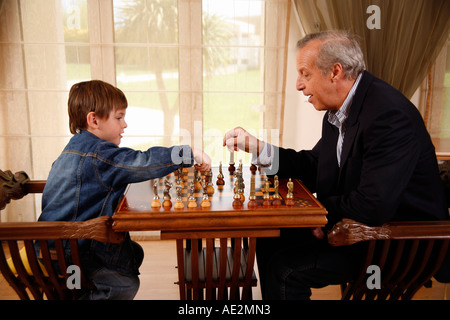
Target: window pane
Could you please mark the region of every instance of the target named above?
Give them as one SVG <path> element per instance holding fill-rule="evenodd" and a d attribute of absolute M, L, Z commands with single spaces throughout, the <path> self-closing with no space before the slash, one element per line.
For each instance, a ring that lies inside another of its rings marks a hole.
<path fill-rule="evenodd" d="M 116 62 L 117 85 L 125 90 L 174 91 L 178 90 L 178 48 L 164 47 L 142 47 L 123 46 L 115 48 Z"/>
<path fill-rule="evenodd" d="M 264 109 L 260 106 L 264 104 L 263 68 L 264 38 L 262 34 L 264 23 L 263 9 L 266 2 L 257 0 L 246 1 L 238 0 L 231 1 L 211 0 L 203 0 L 203 64 L 204 68 L 203 87 L 204 92 L 203 109 L 204 141 L 205 150 L 209 153 L 215 165 L 219 162 L 228 163 L 229 157 L 225 148 L 216 141 L 221 141 L 225 132 L 237 126 L 241 126 L 253 134 L 258 135 Z M 243 154 L 234 159 L 244 158 L 244 164 L 249 164 L 248 155 Z"/>
<path fill-rule="evenodd" d="M 450 138 L 450 38 L 449 36 L 448 41 L 446 59 L 446 66 L 444 82 L 443 95 L 443 107 L 442 112 L 441 129 L 441 133 L 440 138 L 444 138 L 446 139 Z M 450 150 L 444 150 L 448 152 Z"/>
<path fill-rule="evenodd" d="M 87 0 L 62 0 L 63 14 L 64 38 L 64 42 L 81 42 L 88 43 L 89 41 L 88 25 L 87 6 Z"/>
<path fill-rule="evenodd" d="M 173 144 L 172 135 L 179 129 L 179 111 L 178 92 L 179 88 L 178 59 L 178 2 L 174 0 L 152 0 L 130 1 L 123 0 L 121 1 L 113 1 L 114 11 L 115 52 L 117 85 L 126 94 L 129 106 L 126 118 L 128 125 L 125 133 L 131 139 L 125 139 L 121 142 L 137 149 L 147 148 L 153 143 L 160 145 L 169 146 Z"/>
<path fill-rule="evenodd" d="M 89 41 L 88 19 L 87 10 L 87 0 L 61 0 L 62 10 L 62 24 L 64 29 L 65 55 L 66 69 L 67 89 L 77 82 L 91 80 L 90 54 Z"/>
<path fill-rule="evenodd" d="M 259 135 L 259 127 L 261 112 L 261 102 L 263 98 L 263 94 L 257 93 L 205 93 L 203 106 L 204 126 L 204 148 L 213 160 L 214 165 L 220 162 L 228 163 L 230 157 L 226 153 L 226 149 L 222 147 L 222 139 L 225 132 L 237 126 L 242 126 L 251 133 L 257 136 Z M 240 158 L 244 157 L 248 160 L 249 157 L 241 155 Z M 247 161 L 243 164 L 248 164 L 251 162 Z"/>
<path fill-rule="evenodd" d="M 118 43 L 135 43 L 158 44 L 174 44 L 178 43 L 178 5 L 177 0 L 144 0 L 136 1 L 122 0 L 120 1 L 114 1 L 114 11 L 115 41 Z"/>
<path fill-rule="evenodd" d="M 66 61 L 66 68 L 67 86 L 68 90 L 74 84 L 81 81 L 91 80 L 90 52 L 89 46 L 78 46 L 66 45 L 65 49 Z"/>

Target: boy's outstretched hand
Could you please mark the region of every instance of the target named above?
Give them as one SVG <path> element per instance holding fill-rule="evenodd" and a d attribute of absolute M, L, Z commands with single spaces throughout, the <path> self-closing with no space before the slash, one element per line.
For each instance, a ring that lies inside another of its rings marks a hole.
<path fill-rule="evenodd" d="M 193 165 L 201 172 L 206 172 L 210 171 L 211 167 L 211 160 L 209 156 L 201 150 L 198 150 L 194 148 L 192 148 L 192 149 L 194 160 L 197 164 Z"/>

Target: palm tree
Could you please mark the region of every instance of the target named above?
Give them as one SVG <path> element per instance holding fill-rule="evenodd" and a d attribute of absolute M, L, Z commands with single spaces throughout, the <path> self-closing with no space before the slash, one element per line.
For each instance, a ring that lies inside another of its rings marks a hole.
<path fill-rule="evenodd" d="M 178 43 L 178 8 L 177 1 L 157 0 L 140 0 L 127 3 L 124 7 L 120 8 L 119 15 L 116 20 L 116 42 L 126 42 L 148 44 L 157 44 L 153 46 L 145 46 L 146 50 L 131 50 L 127 48 L 117 48 L 119 58 L 127 64 L 133 64 L 145 68 L 154 73 L 159 94 L 161 106 L 164 114 L 164 127 L 167 133 L 164 139 L 164 145 L 170 145 L 171 134 L 173 130 L 175 114 L 179 104 L 177 99 L 173 105 L 169 105 L 163 74 L 164 70 L 178 70 L 178 52 L 174 50 L 165 50 L 162 56 L 160 47 L 166 45 L 170 47 Z M 219 17 L 203 14 L 203 43 L 205 47 L 203 59 L 207 68 L 206 73 L 210 74 L 215 68 L 228 62 L 224 47 L 219 48 L 209 47 L 210 43 L 226 45 L 231 37 L 231 34 L 223 21 Z"/>

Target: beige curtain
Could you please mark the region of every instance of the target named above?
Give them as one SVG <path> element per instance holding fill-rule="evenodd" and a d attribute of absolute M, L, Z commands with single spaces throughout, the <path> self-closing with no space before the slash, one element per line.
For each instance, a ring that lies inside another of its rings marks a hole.
<path fill-rule="evenodd" d="M 15 1 L 11 0 L 0 2 L 0 169 L 15 172 L 24 170 L 33 178 L 45 178 L 48 174 L 48 169 L 67 141 L 68 123 L 65 119 L 67 104 L 65 88 L 65 57 L 64 46 L 57 45 L 63 41 L 63 30 L 58 23 L 62 19 L 59 1 L 37 1 L 29 0 Z M 39 209 L 39 200 L 30 195 L 21 203 L 13 203 L 1 212 L 0 221 L 27 221 L 35 219 L 34 208 Z M 50 164 L 44 167 L 42 163 Z"/>
<path fill-rule="evenodd" d="M 265 27 L 265 48 L 264 69 L 265 73 L 264 80 L 264 100 L 265 110 L 263 122 L 263 126 L 265 133 L 262 138 L 266 141 L 280 146 L 282 141 L 285 97 L 286 77 L 287 58 L 289 34 L 289 28 L 291 12 L 291 1 L 287 0 L 266 0 Z"/>
<path fill-rule="evenodd" d="M 430 65 L 435 59 L 446 40 L 450 24 L 450 1 L 446 0 L 323 0 L 295 0 L 296 7 L 305 32 L 310 33 L 322 30 L 337 29 L 345 29 L 359 36 L 366 58 L 368 71 L 389 83 L 410 98 L 426 76 Z M 379 9 L 379 29 L 369 29 L 366 21 L 374 18 L 373 11 L 367 10 L 370 5 L 376 5 Z"/>
<path fill-rule="evenodd" d="M 114 5 L 119 3 L 109 0 L 88 0 L 76 8 L 86 8 L 86 14 L 78 14 L 80 24 L 88 24 L 67 35 L 68 2 L 59 0 L 0 0 L 0 170 L 26 171 L 32 179 L 46 179 L 52 164 L 71 137 L 68 127 L 67 102 L 68 91 L 73 82 L 88 79 L 100 79 L 115 84 L 121 76 L 117 71 L 117 47 L 132 50 L 156 46 L 158 42 L 152 43 L 117 42 L 114 24 Z M 263 0 L 254 2 L 261 7 L 264 18 L 256 28 L 264 30 L 262 39 L 254 43 L 249 40 L 248 48 L 259 51 L 263 76 L 259 84 L 260 90 L 253 90 L 247 93 L 260 96 L 261 111 L 259 120 L 267 140 L 279 144 L 281 139 L 286 71 L 287 46 L 291 0 Z M 160 90 L 169 92 L 172 97 L 176 95 L 179 102 L 179 129 L 191 132 L 191 138 L 198 133 L 204 141 L 189 141 L 193 143 L 205 143 L 202 132 L 204 90 L 203 85 L 202 0 L 177 0 L 179 19 L 178 23 L 179 37 L 178 41 L 179 65 L 179 90 L 170 88 Z M 22 207 L 23 201 L 13 203 L 0 212 L 0 221 L 34 221 L 40 213 L 40 198 L 35 199 L 32 195 L 29 199 L 29 208 Z M 128 90 L 129 101 L 143 92 L 147 94 L 146 88 L 134 87 Z M 130 141 L 144 137 L 146 142 L 155 134 L 137 130 L 136 137 L 131 134 Z M 151 99 L 146 98 L 145 102 L 137 105 L 135 109 L 144 110 Z M 171 141 L 177 138 L 177 130 L 167 130 Z M 161 46 L 168 50 L 177 44 L 165 43 Z M 247 16 L 249 26 L 253 18 L 250 8 Z M 221 137 L 213 142 L 222 150 Z M 238 95 L 243 96 L 246 89 L 236 88 Z M 148 89 L 150 94 L 144 97 L 154 96 L 159 93 Z M 137 129 L 145 129 L 150 126 L 145 123 Z M 238 44 L 237 49 L 248 47 L 244 44 Z M 236 1 L 236 8 L 240 4 L 245 2 Z M 240 23 L 238 14 L 236 24 Z"/>

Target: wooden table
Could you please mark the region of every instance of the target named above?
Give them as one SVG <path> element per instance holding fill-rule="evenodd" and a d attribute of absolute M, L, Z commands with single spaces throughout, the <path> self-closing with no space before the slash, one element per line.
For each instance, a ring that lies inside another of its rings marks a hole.
<path fill-rule="evenodd" d="M 256 171 L 255 176 L 255 183 L 258 207 L 254 208 L 247 208 L 250 190 L 251 173 L 248 167 L 242 168 L 245 186 L 244 193 L 245 199 L 242 208 L 233 208 L 233 191 L 235 175 L 228 172 L 228 166 L 223 169 L 225 184 L 221 191 L 216 184 L 218 168 L 213 168 L 214 195 L 210 196 L 211 207 L 201 208 L 202 193 L 196 193 L 198 208 L 187 208 L 187 191 L 183 195 L 185 209 L 165 208 L 152 208 L 151 203 L 154 195 L 153 186 L 154 181 L 150 181 L 129 185 L 113 216 L 115 231 L 161 230 L 161 239 L 175 239 L 177 243 L 177 253 L 180 293 L 180 299 L 191 298 L 191 293 L 194 299 L 203 298 L 202 289 L 206 288 L 206 299 L 227 298 L 226 287 L 230 287 L 230 299 L 239 298 L 239 287 L 242 287 L 242 299 L 251 299 L 251 288 L 256 282 L 253 272 L 257 237 L 278 237 L 281 228 L 294 227 L 323 227 L 327 222 L 325 209 L 300 181 L 294 180 L 294 195 L 295 205 L 286 207 L 284 200 L 287 194 L 287 179 L 279 179 L 279 192 L 283 203 L 279 206 L 263 206 L 262 191 L 265 176 Z M 172 203 L 175 204 L 175 173 L 168 176 L 173 185 L 171 191 Z M 193 169 L 191 167 L 184 177 L 186 186 L 193 178 Z M 162 193 L 163 179 L 160 179 L 159 195 L 162 203 Z M 220 240 L 220 248 L 216 248 L 215 239 Z M 271 185 L 270 194 L 274 193 L 273 185 Z M 202 242 L 206 242 L 206 246 L 202 249 Z M 231 242 L 231 249 L 226 245 Z M 190 241 L 197 238 L 200 241 Z"/>

